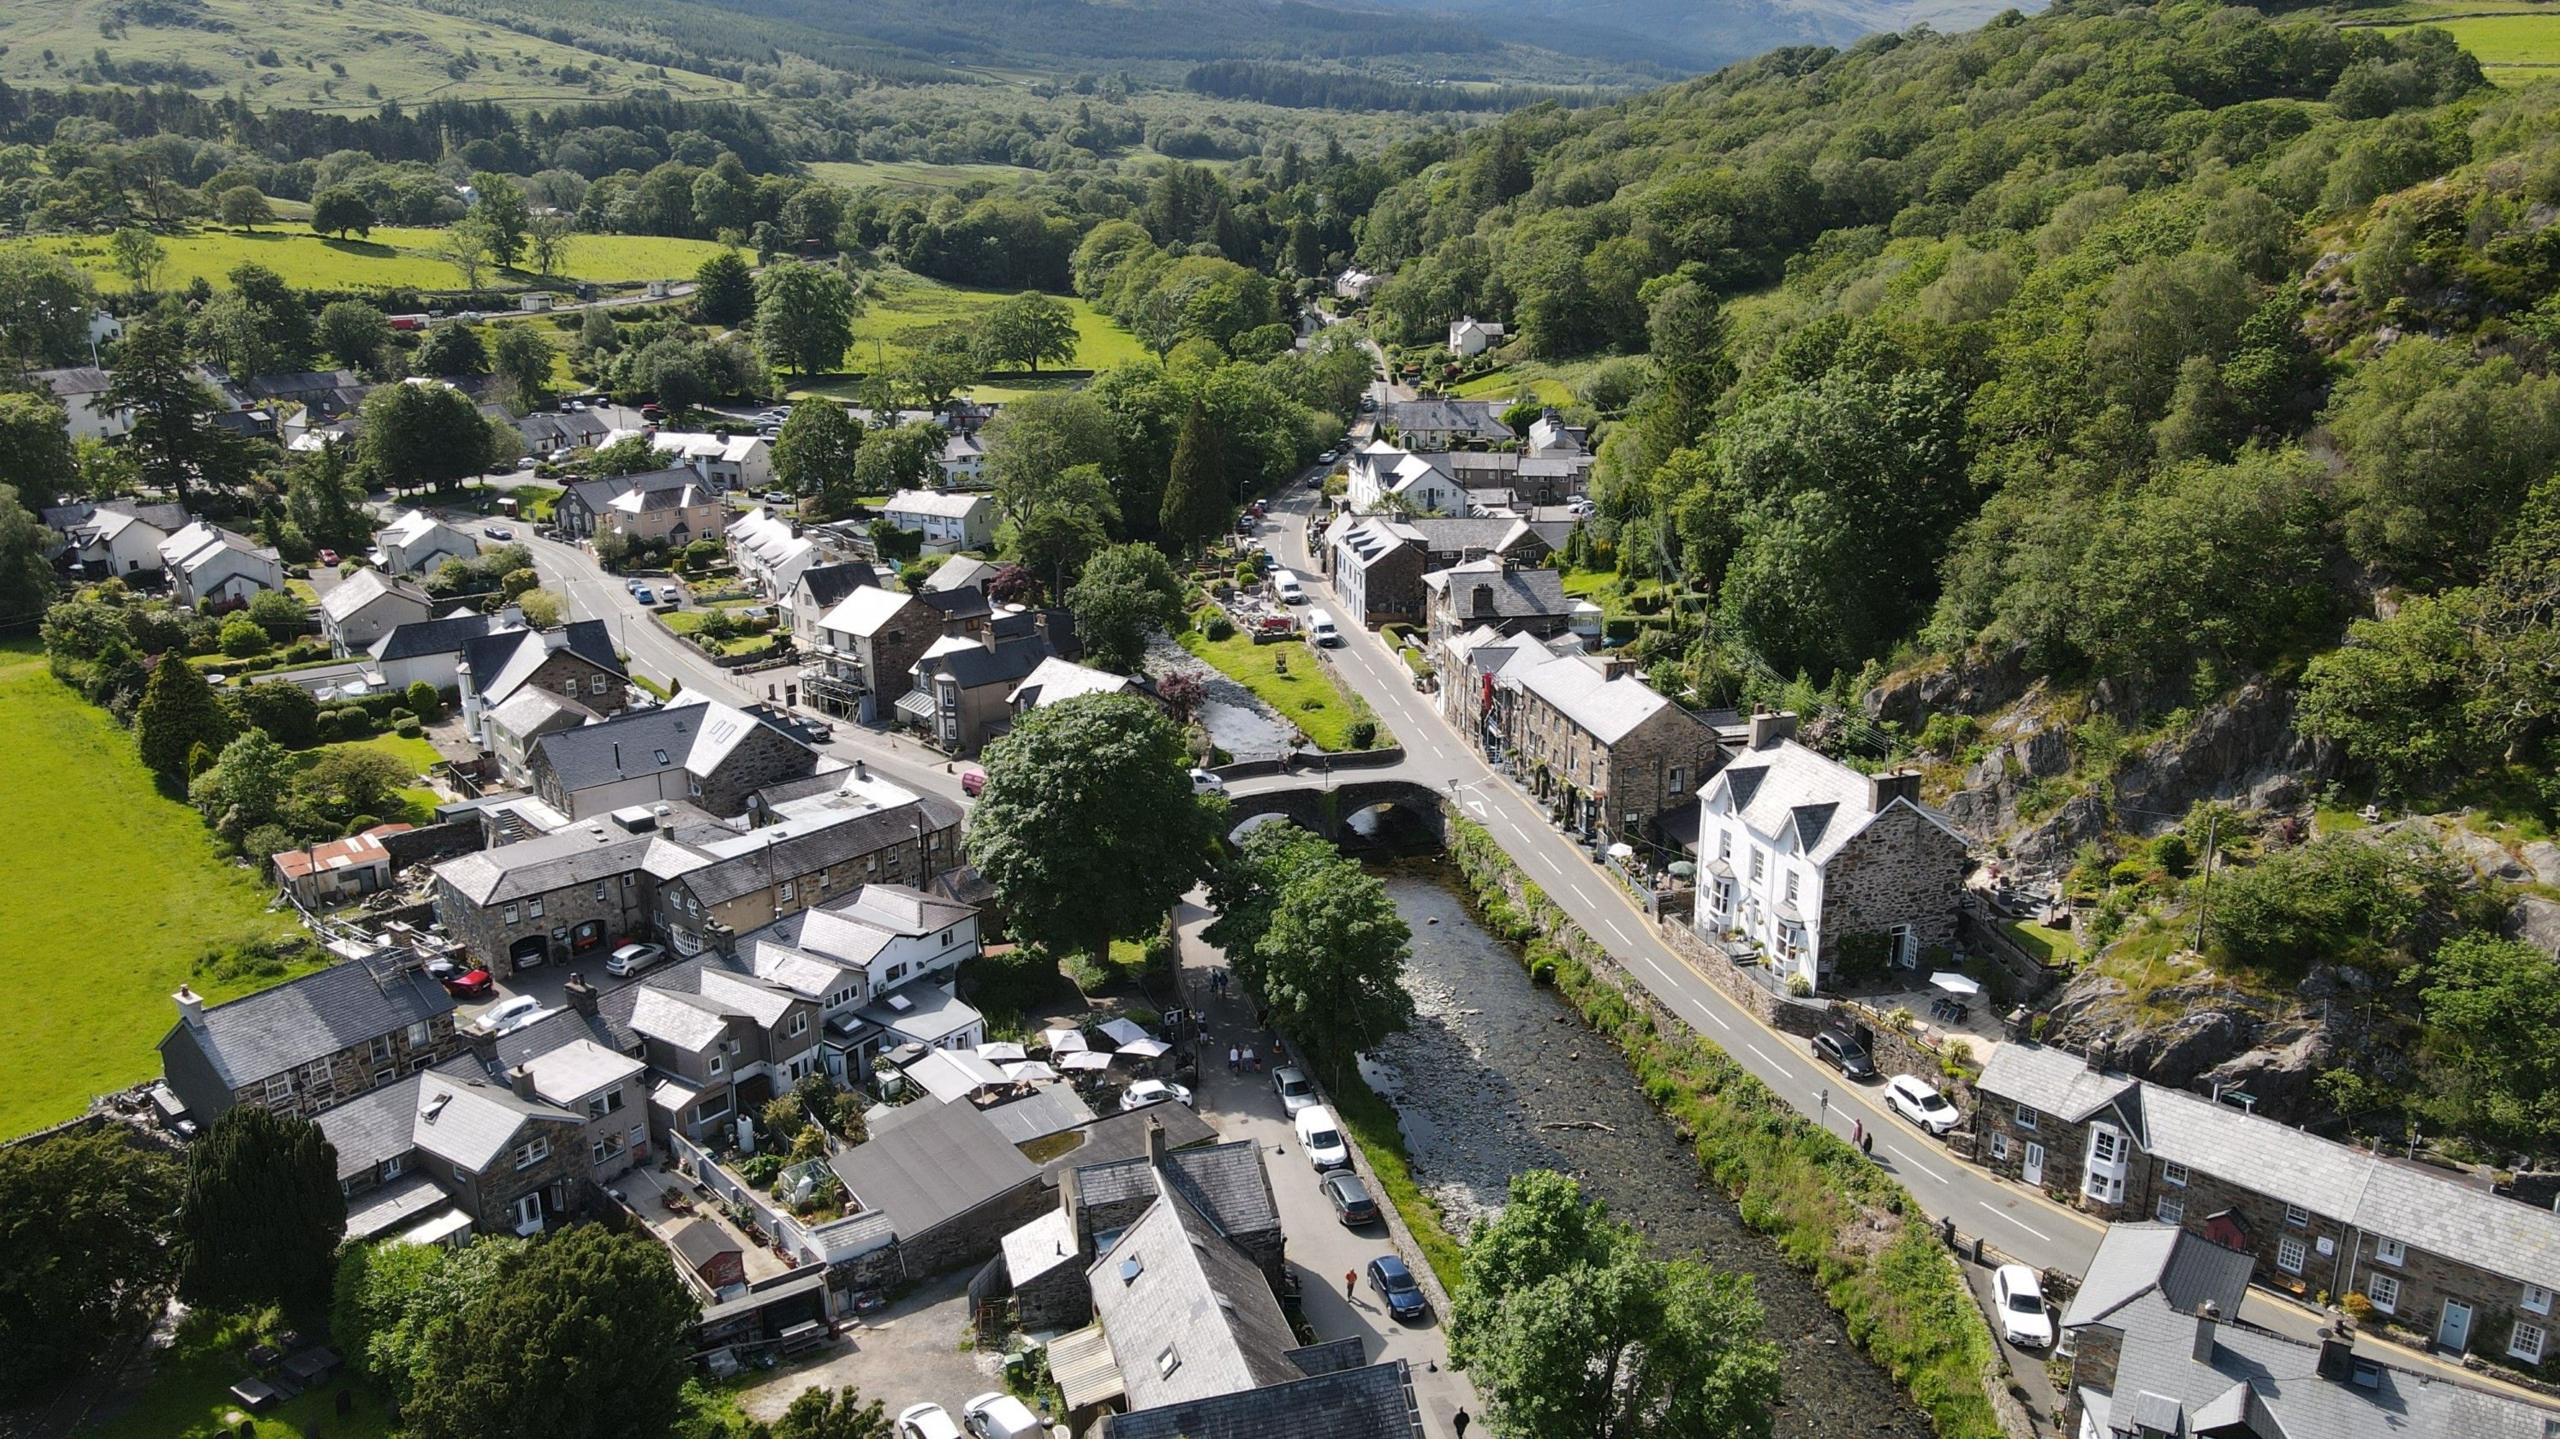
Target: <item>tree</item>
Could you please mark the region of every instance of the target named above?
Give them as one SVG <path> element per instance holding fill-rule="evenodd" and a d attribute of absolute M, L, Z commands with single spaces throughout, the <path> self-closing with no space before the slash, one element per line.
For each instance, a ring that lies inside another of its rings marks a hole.
<path fill-rule="evenodd" d="M 0 247 L 0 356 L 19 368 L 32 369 L 88 362 L 87 326 L 97 301 L 90 277 L 64 259 L 26 244 Z"/>
<path fill-rule="evenodd" d="M 1633 1229 L 1608 1219 L 1598 1203 L 1585 1203 L 1577 1183 L 1549 1170 L 1516 1175 L 1500 1218 L 1477 1227 L 1451 1324 L 1452 1354 L 1477 1379 L 1497 1434 L 1624 1439 L 1703 1435 L 1766 1439 L 1779 1389 L 1778 1350 L 1759 1335 L 1764 1317 L 1746 1279 L 1688 1261 L 1647 1259 Z"/>
<path fill-rule="evenodd" d="M 477 197 L 472 216 L 487 236 L 490 256 L 503 268 L 513 268 L 523 252 L 531 214 L 521 189 L 507 176 L 484 171 L 475 174 L 471 182 Z"/>
<path fill-rule="evenodd" d="M 1174 450 L 1169 478 L 1160 504 L 1159 531 L 1165 542 L 1184 552 L 1199 548 L 1225 530 L 1230 516 L 1223 439 L 1208 423 L 1202 406 L 1195 401 L 1187 413 Z"/>
<path fill-rule="evenodd" d="M 414 373 L 425 376 L 476 376 L 490 373 L 489 354 L 476 326 L 456 321 L 431 328 L 417 351 L 412 368 Z"/>
<path fill-rule="evenodd" d="M 474 1294 L 457 1318 L 428 1326 L 408 1380 L 403 1419 L 419 1439 L 605 1439 L 672 1432 L 680 1410 L 680 1391 L 690 1371 L 684 1340 L 702 1312 L 678 1279 L 666 1250 L 646 1234 L 612 1232 L 598 1225 L 575 1225 L 528 1247 Z"/>
<path fill-rule="evenodd" d="M 744 323 L 756 313 L 756 281 L 747 263 L 736 250 L 725 249 L 703 261 L 694 278 L 693 312 L 699 321 L 727 328 Z"/>
<path fill-rule="evenodd" d="M 368 236 L 376 220 L 374 209 L 361 191 L 346 187 L 330 187 L 313 195 L 310 225 L 315 233 L 336 236 L 343 241 L 350 233 Z"/>
<path fill-rule="evenodd" d="M 1078 341 L 1074 310 L 1065 302 L 1035 291 L 1026 291 L 989 308 L 979 318 L 980 352 L 991 362 L 1009 362 L 1024 365 L 1035 375 L 1042 360 L 1066 363 L 1075 357 Z"/>
<path fill-rule="evenodd" d="M 372 374 L 382 371 L 382 359 L 394 340 L 387 317 L 379 309 L 361 300 L 338 300 L 327 305 L 320 311 L 315 327 L 315 340 L 319 349 L 344 367 Z"/>
<path fill-rule="evenodd" d="M 956 326 L 939 327 L 910 348 L 906 356 L 892 365 L 891 382 L 926 408 L 937 408 L 978 377 L 984 367 L 974 338 Z"/>
<path fill-rule="evenodd" d="M 161 1310 L 175 1265 L 168 1219 L 179 1198 L 179 1173 L 174 1163 L 118 1125 L 0 1147 L 0 1254 L 11 1258 L 0 1266 L 0 1343 L 12 1360 L 0 1369 L 0 1403 L 25 1399 L 59 1377 L 81 1371 L 116 1342 L 141 1329 Z"/>
<path fill-rule="evenodd" d="M 107 247 L 110 265 L 137 295 L 148 295 L 158 290 L 160 277 L 166 262 L 166 248 L 156 236 L 138 227 L 126 226 L 110 236 Z"/>
<path fill-rule="evenodd" d="M 265 628 L 244 612 L 235 612 L 223 623 L 219 635 L 220 651 L 229 657 L 244 658 L 263 653 L 271 644 Z"/>
<path fill-rule="evenodd" d="M 161 655 L 135 713 L 134 726 L 138 750 L 145 766 L 173 788 L 182 788 L 189 777 L 188 758 L 199 745 L 218 754 L 231 738 L 231 723 L 202 676 L 174 649 Z"/>
<path fill-rule="evenodd" d="M 1089 559 L 1110 544 L 1103 510 L 1066 500 L 1042 500 L 1019 520 L 1006 520 L 999 530 L 998 545 L 1028 575 L 1047 585 L 1049 593 L 1064 597 L 1079 578 Z M 1077 467 L 1108 495 L 1099 470 L 1091 466 Z"/>
<path fill-rule="evenodd" d="M 855 458 L 852 484 L 856 494 L 878 496 L 929 485 L 939 472 L 938 461 L 949 435 L 941 426 L 927 422 L 915 422 L 870 432 L 862 441 Z"/>
<path fill-rule="evenodd" d="M 355 819 L 405 811 L 401 789 L 415 779 L 414 768 L 382 751 L 359 748 L 335 748 L 323 751 L 295 780 L 291 797 L 299 827 L 312 832 L 339 834 Z"/>
<path fill-rule="evenodd" d="M 859 1390 L 851 1386 L 833 1390 L 813 1386 L 803 1390 L 771 1425 L 771 1439 L 892 1439 L 892 1432 L 881 1401 L 863 1402 Z"/>
<path fill-rule="evenodd" d="M 795 494 L 830 496 L 824 507 L 832 516 L 849 512 L 855 462 L 864 437 L 839 403 L 813 401 L 795 406 L 772 446 L 772 470 L 781 487 Z"/>
<path fill-rule="evenodd" d="M 2457 870 L 2427 842 L 2407 836 L 2337 834 L 2263 856 L 2257 863 L 2214 877 L 2208 932 L 2220 957 L 2265 971 L 2297 974 L 2320 962 L 2363 963 L 2394 960 L 2414 945 L 2428 916 L 2454 911 L 2459 881 Z"/>
<path fill-rule="evenodd" d="M 434 248 L 435 255 L 454 267 L 466 291 L 479 291 L 492 255 L 493 239 L 487 227 L 473 218 L 468 217 L 445 228 Z"/>
<path fill-rule="evenodd" d="M 365 400 L 359 455 L 376 482 L 395 492 L 405 488 L 431 489 L 488 471 L 493 457 L 492 435 L 468 395 L 442 384 L 396 384 L 380 387 Z"/>
<path fill-rule="evenodd" d="M 208 419 L 216 410 L 216 400 L 196 375 L 175 321 L 153 314 L 130 328 L 105 398 L 108 407 L 131 415 L 130 445 L 138 454 L 144 476 L 172 492 L 182 506 L 192 509 L 200 470 L 215 448 Z"/>
<path fill-rule="evenodd" d="M 1118 438 L 1110 413 L 1090 396 L 1078 391 L 1043 391 L 1009 402 L 985 428 L 986 470 L 999 511 L 1018 520 L 1043 498 L 1054 498 L 1060 477 L 1079 466 L 1109 466 L 1115 459 Z"/>
<path fill-rule="evenodd" d="M 1338 1081 L 1350 1059 L 1411 1022 L 1412 1000 L 1401 982 L 1411 934 L 1379 880 L 1345 858 L 1298 876 L 1281 890 L 1252 968 L 1251 984 L 1270 1009 L 1276 1024 L 1326 1051 Z"/>
<path fill-rule="evenodd" d="M 288 519 L 311 546 L 349 552 L 359 552 L 373 533 L 372 519 L 364 510 L 365 492 L 356 481 L 348 457 L 349 446 L 339 441 L 293 456 L 285 475 L 285 510 Z"/>
<path fill-rule="evenodd" d="M 224 1112 L 191 1148 L 178 1217 L 181 1259 L 180 1292 L 189 1302 L 234 1311 L 274 1302 L 297 1325 L 312 1326 L 325 1319 L 331 1299 L 334 1252 L 346 1229 L 346 1202 L 338 1181 L 335 1153 L 317 1126 L 306 1119 L 244 1103 Z"/>
<path fill-rule="evenodd" d="M 424 679 L 411 682 L 405 692 L 406 707 L 424 723 L 432 724 L 442 717 L 442 698 L 434 684 Z"/>
<path fill-rule="evenodd" d="M 1106 549 L 1092 557 L 1066 597 L 1091 663 L 1121 673 L 1134 673 L 1143 658 L 1149 638 L 1157 629 L 1176 626 L 1183 616 L 1183 591 L 1164 555 L 1151 544 L 1129 543 Z"/>
<path fill-rule="evenodd" d="M 2530 374 L 2504 353 L 2474 363 L 2469 344 L 2415 336 L 2384 351 L 2340 385 L 2325 422 L 2345 455 L 2348 545 L 2358 558 L 2423 574 L 2473 575 L 2487 554 L 2481 538 L 2495 534 L 2532 486 L 2560 464 L 2560 377 Z"/>
<path fill-rule="evenodd" d="M 545 589 L 533 589 L 525 592 L 517 597 L 515 602 L 528 625 L 538 630 L 556 629 L 565 621 L 566 605 L 561 596 Z"/>
<path fill-rule="evenodd" d="M 300 767 L 295 757 L 274 737 L 258 729 L 246 729 L 224 746 L 214 764 L 190 783 L 187 798 L 219 835 L 235 841 L 249 830 L 281 819 Z"/>
<path fill-rule="evenodd" d="M 1161 676 L 1156 685 L 1158 699 L 1163 703 L 1177 725 L 1188 725 L 1207 698 L 1206 686 L 1196 673 L 1186 670 L 1176 670 Z"/>
<path fill-rule="evenodd" d="M 650 437 L 644 434 L 635 434 L 596 449 L 586 456 L 583 465 L 588 474 L 602 479 L 643 473 L 665 467 Z"/>
<path fill-rule="evenodd" d="M 67 433 L 67 417 L 64 405 L 49 392 L 0 391 L 0 484 L 9 484 L 25 495 L 50 496 L 74 486 L 77 459 Z"/>
<path fill-rule="evenodd" d="M 272 268 L 245 262 L 229 270 L 226 279 L 235 298 L 261 332 L 261 367 L 249 373 L 270 373 L 269 367 L 291 371 L 307 370 L 316 347 L 314 320 L 303 300 Z"/>
<path fill-rule="evenodd" d="M 16 487 L 0 483 L 0 616 L 20 625 L 42 615 L 57 593 L 54 572 L 45 557 L 50 536 L 37 516 L 21 504 Z"/>
<path fill-rule="evenodd" d="M 537 274 L 546 277 L 557 276 L 565 265 L 574 241 L 575 230 L 573 221 L 566 215 L 555 213 L 535 214 L 528 223 L 525 233 L 526 249 Z"/>
<path fill-rule="evenodd" d="M 2536 1151 L 2560 1133 L 2560 972 L 2548 956 L 2528 943 L 2474 933 L 2446 941 L 2417 972 L 2425 1023 L 2423 1070 L 2427 1079 L 2416 1106 L 2464 1135 L 2482 1136 Z"/>
<path fill-rule="evenodd" d="M 850 281 L 833 269 L 797 261 L 787 261 L 767 269 L 757 280 L 756 328 L 758 344 L 768 361 L 798 377 L 838 369 L 851 342 L 852 324 L 861 302 Z"/>
<path fill-rule="evenodd" d="M 1001 896 L 1018 932 L 1061 953 L 1107 954 L 1110 939 L 1153 932 L 1178 896 L 1203 874 L 1214 829 L 1210 809 L 1192 794 L 1180 735 L 1150 702 L 1125 695 L 1089 695 L 1033 711 L 985 752 L 986 781 L 965 839 L 967 856 Z"/>
<path fill-rule="evenodd" d="M 498 326 L 490 360 L 490 372 L 512 386 L 519 407 L 528 410 L 544 405 L 554 392 L 553 367 L 557 352 L 536 330 L 524 324 Z"/>
<path fill-rule="evenodd" d="M 429 1343 L 440 1341 L 476 1300 L 496 1289 L 507 1269 L 521 1258 L 528 1245 L 515 1238 L 481 1237 L 460 1249 L 392 1242 L 353 1245 L 341 1256 L 330 1317 L 332 1338 L 355 1367 L 388 1391 L 396 1405 L 407 1407 Z"/>
<path fill-rule="evenodd" d="M 273 220 L 273 212 L 266 196 L 254 186 L 244 184 L 224 191 L 218 202 L 219 215 L 223 224 L 234 229 L 254 230 L 257 225 Z"/>

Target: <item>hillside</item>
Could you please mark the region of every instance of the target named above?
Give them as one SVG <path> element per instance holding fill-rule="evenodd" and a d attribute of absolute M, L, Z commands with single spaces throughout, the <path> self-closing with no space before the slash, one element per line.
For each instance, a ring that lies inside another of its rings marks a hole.
<path fill-rule="evenodd" d="M 2498 1092 L 2510 1072 L 2454 1038 L 2463 1005 L 2548 963 L 2560 935 L 2547 842 L 2560 794 L 2560 390 L 2551 345 L 2560 338 L 2559 157 L 2550 87 L 2501 92 L 2446 35 L 2183 2 L 2142 9 L 2073 4 L 1957 37 L 1872 38 L 1842 51 L 1787 51 L 1612 108 L 1517 113 L 1383 194 L 1359 228 L 1362 261 L 1396 272 L 1374 309 L 1388 339 L 1424 345 L 1460 312 L 1509 321 L 1510 347 L 1452 377 L 1479 394 L 1569 381 L 1605 427 L 1591 565 L 1657 682 L 1712 703 L 1765 700 L 1826 708 L 1830 742 L 1871 762 L 1903 758 L 2027 888 L 2075 904 L 2076 938 L 2098 953 L 2054 1020 L 2070 1037 L 2183 1082 L 2247 1055 L 2285 1050 L 2283 1108 L 2300 1119 L 2449 1134 L 2487 1153 L 2552 1153 L 2560 1127 Z M 2227 870 L 2193 952 L 2206 846 Z M 2532 1024 L 2560 1033 L 2560 1002 L 2533 999 Z"/>
<path fill-rule="evenodd" d="M 1677 70 L 1707 71 L 1781 47 L 1808 44 L 1848 44 L 1867 34 L 1895 32 L 1923 24 L 1944 32 L 1969 29 L 2012 7 L 1989 0 L 1727 0 L 1708 6 L 1685 0 L 1383 0 L 1413 11 L 1463 14 L 1507 34 L 1536 36 L 1540 44 L 1576 54 L 1654 64 Z"/>

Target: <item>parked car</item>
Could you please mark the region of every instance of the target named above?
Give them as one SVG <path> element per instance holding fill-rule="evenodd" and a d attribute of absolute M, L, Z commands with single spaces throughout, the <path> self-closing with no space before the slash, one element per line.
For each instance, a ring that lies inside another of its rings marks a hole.
<path fill-rule="evenodd" d="M 1330 465 L 1336 462 L 1338 458 L 1338 451 L 1329 449 L 1319 454 L 1317 462 L 1321 465 Z"/>
<path fill-rule="evenodd" d="M 326 548 L 318 550 L 316 558 L 321 565 L 334 568 L 340 563 L 340 556 L 335 550 Z"/>
<path fill-rule="evenodd" d="M 510 527 L 499 524 L 491 524 L 485 527 L 485 533 L 489 538 L 501 541 L 511 541 L 514 533 Z"/>
<path fill-rule="evenodd" d="M 976 798 L 982 793 L 987 782 L 987 776 L 985 770 L 973 766 L 960 772 L 960 785 L 965 795 L 971 798 Z"/>
<path fill-rule="evenodd" d="M 540 999 L 530 995 L 517 995 L 502 1001 L 483 1013 L 471 1026 L 474 1032 L 486 1035 L 501 1036 L 530 1025 L 547 1013 Z"/>
<path fill-rule="evenodd" d="M 1322 489 L 1326 479 L 1326 475 L 1322 473 L 1316 473 L 1308 476 L 1304 483 L 1304 488 L 1313 491 Z"/>
<path fill-rule="evenodd" d="M 963 1409 L 963 1423 L 969 1433 L 979 1439 L 1034 1439 L 1047 1433 L 1032 1413 L 1017 1397 L 1000 1392 L 989 1392 L 970 1399 Z"/>
<path fill-rule="evenodd" d="M 925 1402 L 909 1406 L 897 1415 L 896 1432 L 899 1439 L 963 1439 L 962 1432 L 944 1408 L 937 1403 Z"/>
<path fill-rule="evenodd" d="M 519 457 L 513 468 L 520 472 L 529 472 L 535 469 L 538 463 L 535 457 L 528 455 Z"/>
<path fill-rule="evenodd" d="M 625 585 L 627 591 L 635 596 L 643 589 L 647 587 L 644 581 L 635 578 L 626 580 Z"/>
<path fill-rule="evenodd" d="M 659 962 L 666 954 L 664 947 L 655 944 L 634 943 L 621 946 L 612 952 L 605 964 L 606 973 L 615 977 L 629 977 Z"/>
<path fill-rule="evenodd" d="M 1189 772 L 1194 794 L 1214 793 L 1224 793 L 1224 780 L 1212 771 L 1194 766 Z"/>
<path fill-rule="evenodd" d="M 1818 1060 L 1839 1070 L 1848 1078 L 1862 1082 L 1874 1079 L 1877 1073 L 1872 1060 L 1862 1044 L 1852 1035 L 1836 1030 L 1824 1030 L 1813 1037 L 1810 1043 L 1813 1054 Z"/>
<path fill-rule="evenodd" d="M 1897 1114 L 1935 1136 L 1943 1136 L 1958 1125 L 1961 1118 L 1959 1111 L 1934 1087 L 1914 1076 L 1900 1075 L 1889 1080 L 1885 1087 L 1886 1104 Z"/>
<path fill-rule="evenodd" d="M 1370 1261 L 1367 1267 L 1368 1286 L 1381 1297 L 1392 1317 L 1401 1320 L 1422 1318 L 1428 1312 L 1428 1303 L 1411 1273 L 1401 1258 L 1391 1254 L 1381 1256 Z"/>
<path fill-rule="evenodd" d="M 1993 1278 L 1994 1300 L 2004 1338 L 2012 1344 L 2024 1348 L 2041 1348 L 2051 1344 L 2054 1337 L 2053 1324 L 2036 1272 L 2023 1264 L 2011 1263 L 1997 1269 Z"/>
<path fill-rule="evenodd" d="M 1120 1107 L 1123 1112 L 1130 1111 L 1169 1101 L 1189 1106 L 1194 1102 L 1192 1092 L 1181 1084 L 1155 1079 L 1142 1079 L 1132 1083 L 1121 1097 Z"/>
<path fill-rule="evenodd" d="M 1351 1161 L 1347 1144 L 1340 1125 L 1327 1106 L 1318 1104 L 1306 1107 L 1295 1114 L 1293 1121 L 1294 1132 L 1310 1163 L 1320 1172 L 1351 1168 Z"/>
<path fill-rule="evenodd" d="M 1341 632 L 1328 614 L 1318 612 L 1309 617 L 1308 636 L 1310 644 L 1320 647 L 1334 647 L 1343 644 Z"/>
<path fill-rule="evenodd" d="M 1379 1214 L 1377 1206 L 1362 1180 L 1354 1173 L 1344 1170 L 1325 1175 L 1320 1187 L 1337 1214 L 1338 1220 L 1348 1228 L 1377 1221 Z"/>
<path fill-rule="evenodd" d="M 1304 1071 L 1295 1066 L 1282 1066 L 1274 1072 L 1274 1085 L 1287 1113 L 1292 1115 L 1319 1102 L 1314 1086 Z"/>
<path fill-rule="evenodd" d="M 766 503 L 772 505 L 790 505 L 796 502 L 796 497 L 792 492 L 784 490 L 773 490 L 768 492 L 762 497 Z"/>
<path fill-rule="evenodd" d="M 653 589 L 646 585 L 642 585 L 632 591 L 635 600 L 645 606 L 653 606 L 659 602 Z"/>
<path fill-rule="evenodd" d="M 440 985 L 451 995 L 457 998 L 476 998 L 487 994 L 493 986 L 493 978 L 487 969 L 476 966 L 439 976 Z"/>

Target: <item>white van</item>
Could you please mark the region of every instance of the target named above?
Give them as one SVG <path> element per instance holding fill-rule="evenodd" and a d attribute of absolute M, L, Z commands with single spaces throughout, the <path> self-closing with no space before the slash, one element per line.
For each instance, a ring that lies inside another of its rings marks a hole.
<path fill-rule="evenodd" d="M 1310 615 L 1308 626 L 1309 641 L 1315 645 L 1325 647 L 1339 646 L 1343 642 L 1341 634 L 1333 619 L 1322 611 Z"/>
<path fill-rule="evenodd" d="M 1315 1105 L 1298 1111 L 1293 1120 L 1296 1137 L 1313 1167 L 1320 1173 L 1352 1167 L 1347 1144 L 1340 1125 L 1327 1106 Z"/>
<path fill-rule="evenodd" d="M 1270 582 L 1273 593 L 1284 604 L 1293 605 L 1307 603 L 1307 597 L 1302 584 L 1292 572 L 1285 570 L 1274 570 Z"/>

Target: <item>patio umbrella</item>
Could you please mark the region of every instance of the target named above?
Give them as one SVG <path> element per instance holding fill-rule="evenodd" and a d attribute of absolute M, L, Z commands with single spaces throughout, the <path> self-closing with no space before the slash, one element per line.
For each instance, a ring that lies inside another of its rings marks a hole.
<path fill-rule="evenodd" d="M 1022 1044 L 1009 1042 L 998 1042 L 980 1045 L 977 1050 L 979 1057 L 999 1065 L 1026 1060 L 1028 1056 Z"/>
<path fill-rule="evenodd" d="M 1607 851 L 1608 857 L 1615 859 L 1621 859 L 1632 858 L 1635 853 L 1633 846 L 1627 843 L 1619 842 L 1611 845 Z"/>
<path fill-rule="evenodd" d="M 1147 1059 L 1159 1057 L 1169 1052 L 1172 1047 L 1163 1040 L 1147 1037 L 1121 1045 L 1117 1053 Z"/>
<path fill-rule="evenodd" d="M 1090 1046 L 1080 1030 L 1072 1028 L 1049 1028 L 1042 1031 L 1042 1040 L 1053 1053 L 1061 1055 L 1085 1051 Z"/>
<path fill-rule="evenodd" d="M 1145 1029 L 1128 1019 L 1115 1017 L 1102 1022 L 1098 1028 L 1116 1044 L 1124 1046 L 1149 1037 Z"/>
<path fill-rule="evenodd" d="M 1683 879 L 1693 878 L 1696 873 L 1696 866 L 1692 861 L 1680 860 L 1672 862 L 1668 867 L 1668 871 L 1673 877 Z"/>
<path fill-rule="evenodd" d="M 1113 1056 L 1089 1050 L 1079 1050 L 1062 1054 L 1057 1061 L 1057 1068 L 1070 1072 L 1103 1070 L 1109 1067 Z"/>
<path fill-rule="evenodd" d="M 1059 1071 L 1045 1063 L 1034 1061 L 1025 1061 L 1003 1066 L 1007 1080 L 1014 1083 L 1027 1083 L 1053 1081 L 1060 1078 Z"/>
<path fill-rule="evenodd" d="M 1932 973 L 1930 981 L 1931 987 L 1951 995 L 1961 997 L 1971 997 L 1980 993 L 1981 987 L 1978 982 L 1960 972 L 1938 971 Z"/>

